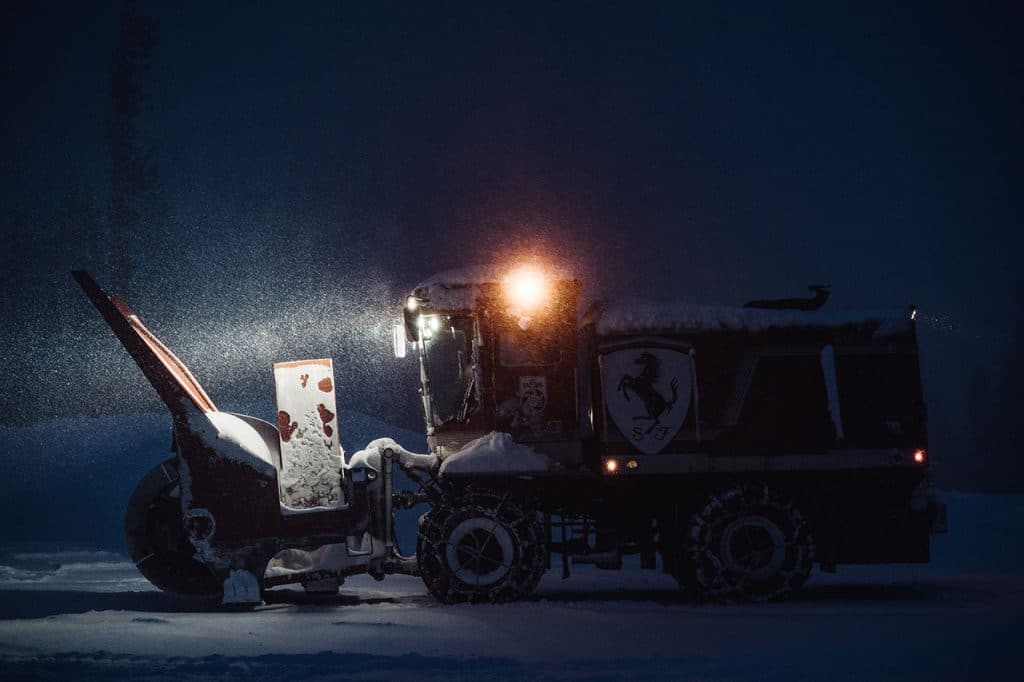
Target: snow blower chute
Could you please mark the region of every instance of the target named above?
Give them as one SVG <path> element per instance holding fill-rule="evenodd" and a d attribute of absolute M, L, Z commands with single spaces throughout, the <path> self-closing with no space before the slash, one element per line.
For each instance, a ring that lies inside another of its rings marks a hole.
<path fill-rule="evenodd" d="M 143 323 L 122 298 L 107 295 L 86 271 L 73 271 L 73 276 L 173 414 L 173 456 L 152 470 L 136 487 L 126 511 L 126 541 L 130 556 L 146 579 L 161 589 L 186 595 L 222 597 L 224 603 L 259 603 L 264 588 L 299 582 L 309 589 L 334 591 L 347 575 L 368 572 L 377 577 L 396 572 L 416 574 L 416 560 L 396 554 L 393 543 L 391 470 L 395 462 L 412 477 L 428 480 L 436 458 L 408 452 L 389 438 L 375 441 L 344 465 L 340 444 L 332 362 L 326 359 L 275 364 L 278 426 L 253 417 L 220 411 L 187 367 Z M 399 499 L 413 504 L 407 495 Z"/>

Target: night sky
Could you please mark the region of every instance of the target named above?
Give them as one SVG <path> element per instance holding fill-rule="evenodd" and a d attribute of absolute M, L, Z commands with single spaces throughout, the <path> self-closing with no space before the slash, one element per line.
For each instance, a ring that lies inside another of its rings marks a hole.
<path fill-rule="evenodd" d="M 993 481 L 969 461 L 968 386 L 973 375 L 997 386 L 1024 315 L 1014 236 L 1021 223 L 1022 21 L 1017 3 L 708 3 L 452 4 L 139 3 L 139 11 L 159 21 L 159 41 L 142 84 L 150 99 L 138 125 L 155 150 L 162 207 L 128 246 L 140 270 L 129 297 L 147 321 L 184 357 L 220 402 L 267 413 L 272 397 L 270 362 L 327 353 L 338 364 L 339 404 L 416 429 L 414 373 L 389 358 L 387 327 L 404 293 L 432 272 L 469 264 L 534 257 L 573 263 L 591 294 L 614 293 L 733 305 L 752 298 L 802 295 L 811 281 L 833 285 L 832 308 L 920 305 L 922 355 L 936 473 L 947 487 L 987 486 Z M 38 3 L 3 10 L 2 219 L 6 234 L 4 370 L 12 386 L 0 399 L 6 423 L 24 423 L 43 415 L 157 407 L 156 399 L 65 275 L 75 256 L 62 249 L 53 218 L 72 189 L 91 197 L 102 222 L 109 184 L 109 82 L 120 3 Z M 102 391 L 109 375 L 132 380 L 114 396 Z"/>

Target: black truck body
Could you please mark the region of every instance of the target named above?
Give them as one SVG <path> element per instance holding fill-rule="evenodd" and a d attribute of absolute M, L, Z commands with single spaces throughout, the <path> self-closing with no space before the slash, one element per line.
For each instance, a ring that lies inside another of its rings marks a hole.
<path fill-rule="evenodd" d="M 654 567 L 656 554 L 681 583 L 715 594 L 774 597 L 800 585 L 814 562 L 829 571 L 841 563 L 928 562 L 930 532 L 944 529 L 944 506 L 929 492 L 927 436 L 913 307 L 871 312 L 839 312 L 755 309 L 638 301 L 601 301 L 578 316 L 579 283 L 566 277 L 549 282 L 546 305 L 527 311 L 508 302 L 508 281 L 449 277 L 417 287 L 406 306 L 405 328 L 420 353 L 429 442 L 442 461 L 454 457 L 490 431 L 510 433 L 512 440 L 550 458 L 551 465 L 537 471 L 509 466 L 442 469 L 439 478 L 448 500 L 482 491 L 516 500 L 543 515 L 548 551 L 562 555 L 566 573 L 572 561 L 617 568 L 623 554 L 640 553 L 645 567 Z M 740 540 L 738 532 L 777 549 L 775 563 L 787 564 L 786 553 L 798 552 L 794 578 L 782 585 L 722 586 L 723 558 L 712 556 L 712 569 L 700 570 L 705 558 Z M 466 397 L 451 419 L 431 405 L 441 383 L 431 345 L 447 333 L 458 335 L 460 375 L 473 374 L 455 394 Z M 430 316 L 439 317 L 438 331 L 424 339 Z"/>

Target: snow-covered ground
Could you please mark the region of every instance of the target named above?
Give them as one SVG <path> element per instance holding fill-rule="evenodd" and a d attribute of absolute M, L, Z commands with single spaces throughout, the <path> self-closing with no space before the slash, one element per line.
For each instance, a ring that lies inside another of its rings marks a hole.
<path fill-rule="evenodd" d="M 418 579 L 395 575 L 381 583 L 365 576 L 349 579 L 336 597 L 314 600 L 295 590 L 277 590 L 266 605 L 249 612 L 226 611 L 214 604 L 177 598 L 153 590 L 118 550 L 65 535 L 44 535 L 29 543 L 18 540 L 31 520 L 10 517 L 0 552 L 0 678 L 137 678 L 418 679 L 1021 679 L 1024 672 L 1016 647 L 1024 632 L 1024 552 L 1019 545 L 1024 527 L 1024 497 L 950 493 L 950 534 L 933 539 L 933 563 L 924 566 L 842 567 L 837 575 L 815 574 L 804 592 L 785 602 L 751 606 L 696 604 L 679 593 L 670 577 L 631 566 L 619 573 L 579 566 L 569 580 L 561 581 L 557 567 L 543 580 L 534 600 L 518 604 L 443 606 L 434 602 Z M 64 488 L 78 490 L 76 514 L 123 504 L 71 486 L 58 466 L 50 472 L 48 504 L 57 504 Z M 62 425 L 78 434 L 81 450 L 60 452 L 67 459 L 100 457 L 83 452 L 107 442 L 78 421 Z M 0 430 L 4 466 L 13 465 L 11 445 L 29 439 L 26 431 Z M 163 456 L 159 452 L 142 455 L 142 471 Z M 361 428 L 385 428 L 366 419 Z M 393 430 L 365 436 L 402 435 Z M 92 421 L 110 432 L 111 422 Z"/>

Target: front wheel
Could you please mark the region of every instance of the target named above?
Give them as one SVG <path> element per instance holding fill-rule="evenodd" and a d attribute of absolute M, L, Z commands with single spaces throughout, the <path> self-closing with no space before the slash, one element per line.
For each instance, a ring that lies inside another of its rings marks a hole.
<path fill-rule="evenodd" d="M 533 592 L 546 569 L 547 550 L 543 527 L 532 508 L 506 495 L 476 492 L 435 506 L 422 517 L 417 546 L 417 555 L 422 579 L 432 595 L 443 603 L 478 602 L 503 602 L 519 599 Z"/>
<path fill-rule="evenodd" d="M 777 598 L 801 587 L 811 573 L 814 551 L 814 541 L 799 510 L 794 503 L 775 494 L 763 483 L 748 483 L 711 496 L 703 508 L 691 518 L 688 547 L 689 563 L 695 585 L 701 594 L 714 599 L 764 601 Z"/>
<path fill-rule="evenodd" d="M 141 573 L 155 586 L 163 590 L 183 595 L 208 597 L 219 596 L 222 591 L 221 582 L 207 566 L 193 558 L 196 551 L 183 529 L 181 515 L 181 486 L 176 459 L 169 459 L 149 472 L 137 486 L 129 502 L 125 517 L 126 544 L 129 555 Z"/>

